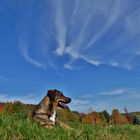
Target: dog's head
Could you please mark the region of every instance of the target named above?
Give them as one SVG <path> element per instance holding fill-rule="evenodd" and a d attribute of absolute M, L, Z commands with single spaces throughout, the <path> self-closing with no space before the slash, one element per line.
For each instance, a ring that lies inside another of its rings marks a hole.
<path fill-rule="evenodd" d="M 56 102 L 57 106 L 61 108 L 65 108 L 69 109 L 69 108 L 67 104 L 71 102 L 71 98 L 64 96 L 62 92 L 55 89 L 53 90 L 49 90 L 47 94 L 47 95 L 51 100 L 52 101 Z"/>

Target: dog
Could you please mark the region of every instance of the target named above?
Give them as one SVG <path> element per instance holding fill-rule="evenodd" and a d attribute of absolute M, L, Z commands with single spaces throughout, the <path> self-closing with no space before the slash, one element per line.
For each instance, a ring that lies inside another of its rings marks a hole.
<path fill-rule="evenodd" d="M 36 122 L 40 123 L 43 126 L 47 128 L 52 128 L 57 124 L 58 124 L 63 127 L 68 128 L 70 128 L 62 122 L 61 123 L 58 119 L 57 121 L 57 117 L 56 110 L 57 112 L 57 107 L 68 109 L 69 109 L 68 105 L 67 104 L 71 102 L 71 98 L 64 96 L 64 94 L 62 92 L 55 89 L 53 90 L 48 90 L 48 92 L 46 96 L 42 99 L 40 103 L 36 106 L 35 107 L 32 114 L 32 119 Z"/>

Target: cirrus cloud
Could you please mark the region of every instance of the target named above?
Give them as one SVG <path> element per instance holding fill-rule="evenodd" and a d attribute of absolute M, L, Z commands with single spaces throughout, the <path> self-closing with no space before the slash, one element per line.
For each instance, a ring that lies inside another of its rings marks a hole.
<path fill-rule="evenodd" d="M 51 67 L 54 65 L 60 67 L 66 68 L 70 70 L 73 70 L 78 67 L 75 62 L 83 61 L 91 65 L 97 66 L 104 65 L 108 65 L 112 67 L 118 67 L 128 69 L 140 69 L 139 57 L 140 43 L 139 39 L 140 29 L 139 25 L 140 23 L 140 15 L 139 17 L 140 8 L 135 6 L 140 4 L 138 1 L 135 3 L 130 0 L 125 2 L 118 0 L 114 3 L 114 1 L 110 0 L 102 2 L 97 0 L 94 1 L 90 0 L 80 0 L 67 2 L 63 0 L 58 1 L 54 0 L 50 1 L 48 0 L 50 7 L 39 11 L 40 18 L 31 19 L 34 14 L 33 7 L 29 12 L 30 18 L 27 14 L 22 17 L 25 21 L 27 18 L 27 22 L 25 25 L 21 24 L 23 29 L 27 30 L 24 32 L 28 32 L 28 36 L 23 34 L 25 40 L 20 39 L 19 42 L 22 47 L 21 51 L 23 56 L 28 63 L 32 64 L 37 67 L 44 69 L 46 66 Z M 37 47 L 39 51 L 34 51 L 34 57 L 31 57 L 33 52 L 27 52 L 28 48 L 32 49 Z M 32 19 L 36 25 L 31 26 Z"/>

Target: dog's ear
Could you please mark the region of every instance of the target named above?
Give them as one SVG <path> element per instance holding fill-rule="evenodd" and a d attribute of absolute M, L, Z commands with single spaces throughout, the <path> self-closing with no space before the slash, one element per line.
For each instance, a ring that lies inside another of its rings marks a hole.
<path fill-rule="evenodd" d="M 51 98 L 49 99 L 55 100 L 55 91 L 53 90 L 48 90 L 47 96 Z"/>

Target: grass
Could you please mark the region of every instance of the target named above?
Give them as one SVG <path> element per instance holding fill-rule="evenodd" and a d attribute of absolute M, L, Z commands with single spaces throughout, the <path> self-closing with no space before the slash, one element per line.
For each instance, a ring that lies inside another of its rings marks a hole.
<path fill-rule="evenodd" d="M 58 126 L 52 129 L 48 129 L 44 128 L 37 124 L 31 121 L 24 112 L 19 112 L 21 113 L 15 113 L 11 115 L 9 115 L 6 113 L 0 113 L 0 140 L 121 140 L 140 140 L 140 126 L 129 125 L 117 126 L 110 127 L 108 126 L 100 127 L 102 126 L 89 125 L 73 122 L 70 123 L 70 126 L 73 128 L 72 132 L 71 130 L 65 130 L 65 129 Z"/>

